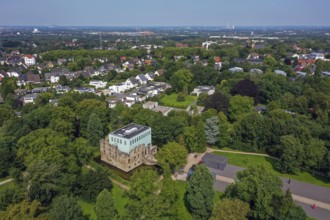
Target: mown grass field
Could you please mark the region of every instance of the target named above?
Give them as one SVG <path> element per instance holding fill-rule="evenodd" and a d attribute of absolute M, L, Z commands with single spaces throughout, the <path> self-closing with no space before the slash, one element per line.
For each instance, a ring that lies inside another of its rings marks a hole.
<path fill-rule="evenodd" d="M 170 95 L 166 95 L 162 98 L 160 100 L 160 104 L 162 105 L 179 108 L 186 108 L 191 104 L 197 100 L 197 96 L 193 96 L 187 95 L 184 102 L 176 102 L 178 95 L 177 93 L 173 93 Z"/>
<path fill-rule="evenodd" d="M 262 165 L 268 170 L 272 172 L 278 176 L 284 177 L 301 181 L 313 184 L 330 188 L 330 179 L 319 175 L 314 175 L 309 172 L 305 171 L 298 171 L 297 173 L 293 174 L 285 174 L 281 173 L 276 169 L 277 165 L 277 160 L 263 156 L 249 155 L 221 152 L 212 152 L 215 154 L 221 155 L 227 157 L 228 159 L 228 163 L 234 165 L 247 168 L 245 167 L 256 165 Z"/>

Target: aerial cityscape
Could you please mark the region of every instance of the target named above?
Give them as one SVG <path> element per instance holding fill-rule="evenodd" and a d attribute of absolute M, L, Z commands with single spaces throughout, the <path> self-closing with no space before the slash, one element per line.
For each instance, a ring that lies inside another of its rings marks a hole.
<path fill-rule="evenodd" d="M 322 0 L 313 3 L 307 0 L 249 1 L 156 1 L 147 0 L 135 1 L 46 1 L 36 0 L 28 4 L 14 0 L 1 3 L 0 24 L 0 220 L 106 220 L 115 219 L 242 220 L 246 219 L 304 220 L 330 220 L 330 13 L 330 2 Z"/>

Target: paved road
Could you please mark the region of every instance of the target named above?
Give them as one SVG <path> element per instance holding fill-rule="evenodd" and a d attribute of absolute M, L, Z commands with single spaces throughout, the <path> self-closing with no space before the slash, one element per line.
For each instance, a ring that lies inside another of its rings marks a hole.
<path fill-rule="evenodd" d="M 290 185 L 287 178 L 281 178 L 283 185 L 282 189 L 284 190 L 290 189 L 292 196 L 294 200 L 297 204 L 305 204 L 301 207 L 303 207 L 307 214 L 311 217 L 322 220 L 330 220 L 330 189 L 323 187 L 295 180 L 291 180 Z M 235 176 L 236 178 L 236 173 L 244 169 L 244 168 L 232 165 L 228 165 L 223 171 L 210 168 L 208 169 L 215 175 L 216 179 L 214 186 L 216 190 L 224 191 L 227 186 L 234 181 Z M 311 205 L 316 203 L 316 208 L 312 210 Z"/>
<path fill-rule="evenodd" d="M 290 185 L 287 178 L 281 178 L 283 183 L 283 191 L 290 189 L 294 200 L 297 204 L 301 205 L 309 216 L 316 219 L 325 220 L 330 220 L 330 188 L 323 187 L 295 180 L 291 180 Z M 226 169 L 222 171 L 218 170 L 210 169 L 216 176 L 216 180 L 214 186 L 216 190 L 225 191 L 226 187 L 235 179 L 237 173 L 245 168 L 231 165 L 227 165 Z M 187 163 L 184 169 L 185 172 L 188 172 L 189 168 L 194 164 L 198 163 L 204 155 L 205 154 L 189 154 L 187 159 Z M 270 156 L 262 154 L 242 152 L 234 152 L 228 151 L 230 154 L 231 153 L 264 156 L 270 157 Z M 208 153 L 216 151 L 225 152 L 227 151 L 208 148 L 207 151 Z M 311 205 L 316 203 L 316 208 L 312 210 Z"/>

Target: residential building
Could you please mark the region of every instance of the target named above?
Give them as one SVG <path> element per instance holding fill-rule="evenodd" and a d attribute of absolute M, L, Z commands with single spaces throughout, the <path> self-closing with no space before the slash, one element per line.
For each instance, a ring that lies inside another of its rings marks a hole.
<path fill-rule="evenodd" d="M 145 78 L 149 81 L 153 81 L 155 76 L 152 72 L 149 72 L 145 74 Z"/>
<path fill-rule="evenodd" d="M 37 97 L 38 97 L 38 93 L 34 93 L 30 94 L 27 94 L 25 95 L 23 100 L 24 104 L 33 103 L 34 103 Z"/>
<path fill-rule="evenodd" d="M 195 88 L 194 89 L 191 93 L 191 95 L 195 95 L 198 96 L 202 93 L 208 93 L 206 94 L 210 95 L 214 94 L 215 90 L 215 87 L 213 86 L 199 86 Z"/>
<path fill-rule="evenodd" d="M 109 90 L 113 91 L 113 93 L 122 93 L 129 89 L 129 87 L 125 84 L 127 83 L 119 83 L 114 85 L 113 85 L 109 87 Z"/>
<path fill-rule="evenodd" d="M 139 82 L 136 78 L 132 77 L 128 79 L 125 81 L 125 83 L 127 87 L 127 89 L 129 89 L 134 88 L 138 86 Z"/>
<path fill-rule="evenodd" d="M 92 93 L 96 92 L 95 91 L 94 88 L 89 88 L 82 87 L 74 89 L 74 91 L 80 93 L 80 94 L 83 93 L 87 92 Z"/>
<path fill-rule="evenodd" d="M 97 80 L 91 80 L 89 84 L 90 86 L 94 86 L 96 89 L 101 88 L 105 88 L 107 84 L 107 82 L 105 82 Z"/>
<path fill-rule="evenodd" d="M 326 77 L 330 77 L 330 72 L 323 71 L 322 74 L 322 76 Z"/>
<path fill-rule="evenodd" d="M 155 71 L 154 75 L 157 76 L 162 76 L 164 74 L 164 70 L 162 69 L 157 69 L 159 70 Z"/>
<path fill-rule="evenodd" d="M 28 55 L 24 55 L 23 57 L 24 59 L 24 63 L 28 66 L 35 65 L 36 64 L 36 60 L 35 57 L 29 54 Z"/>
<path fill-rule="evenodd" d="M 254 68 L 249 71 L 252 73 L 263 74 L 263 71 L 260 69 Z"/>
<path fill-rule="evenodd" d="M 243 72 L 243 68 L 238 67 L 235 67 L 228 69 L 230 72 L 235 73 L 239 72 Z"/>
<path fill-rule="evenodd" d="M 146 75 L 140 74 L 135 77 L 138 81 L 140 84 L 147 84 L 148 81 L 146 77 L 144 76 Z"/>
<path fill-rule="evenodd" d="M 157 152 L 157 147 L 152 145 L 151 139 L 152 135 L 152 129 L 149 127 L 132 123 L 109 134 L 106 138 L 101 140 L 100 143 L 101 160 L 126 172 L 128 172 L 139 166 L 143 164 L 148 165 L 153 165 L 157 163 L 154 157 Z"/>
<path fill-rule="evenodd" d="M 56 93 L 59 94 L 63 94 L 68 92 L 72 89 L 70 87 L 66 86 L 59 86 L 57 87 L 56 88 Z"/>
<path fill-rule="evenodd" d="M 149 101 L 145 103 L 141 106 L 144 107 L 142 108 L 149 109 L 155 112 L 159 112 L 163 114 L 165 116 L 167 116 L 173 109 L 172 107 L 162 106 L 158 105 L 158 102 L 153 102 Z"/>
<path fill-rule="evenodd" d="M 275 70 L 274 73 L 278 75 L 287 76 L 287 73 L 281 70 Z"/>

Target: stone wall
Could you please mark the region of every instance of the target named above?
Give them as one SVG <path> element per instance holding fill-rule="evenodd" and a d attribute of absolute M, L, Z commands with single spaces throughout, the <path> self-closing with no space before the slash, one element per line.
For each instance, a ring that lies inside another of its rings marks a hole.
<path fill-rule="evenodd" d="M 128 172 L 133 169 L 143 164 L 150 165 L 155 165 L 156 163 L 154 156 L 157 152 L 157 147 L 149 145 L 148 146 L 140 145 L 132 150 L 129 154 L 122 152 L 114 145 L 110 145 L 108 139 L 102 139 L 100 142 L 101 160 L 126 172 Z"/>

